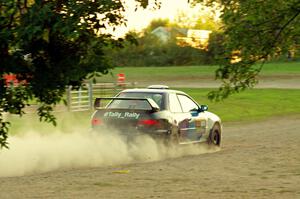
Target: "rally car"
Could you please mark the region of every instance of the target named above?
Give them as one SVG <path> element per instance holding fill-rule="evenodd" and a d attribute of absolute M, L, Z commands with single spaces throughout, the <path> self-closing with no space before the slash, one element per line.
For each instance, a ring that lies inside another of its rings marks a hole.
<path fill-rule="evenodd" d="M 97 98 L 95 101 L 95 111 L 92 117 L 92 127 L 95 132 L 118 132 L 125 137 L 130 138 L 143 134 L 147 134 L 156 139 L 162 140 L 166 143 L 187 144 L 205 142 L 212 145 L 221 146 L 222 128 L 220 117 L 208 111 L 208 106 L 204 105 L 199 105 L 188 95 L 181 91 L 169 89 L 167 86 L 159 85 L 154 85 L 144 89 L 127 89 L 122 91 L 112 98 Z M 115 131 L 107 131 L 112 128 Z M 103 102 L 105 105 L 103 108 Z"/>

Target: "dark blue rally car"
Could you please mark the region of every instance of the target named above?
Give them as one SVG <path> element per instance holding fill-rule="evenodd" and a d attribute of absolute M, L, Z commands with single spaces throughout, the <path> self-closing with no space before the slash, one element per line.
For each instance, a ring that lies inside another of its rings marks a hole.
<path fill-rule="evenodd" d="M 101 133 L 101 131 L 109 131 L 106 129 L 113 129 L 117 131 L 128 138 L 137 136 L 141 134 L 147 134 L 154 138 L 161 139 L 167 143 L 187 144 L 204 142 L 217 146 L 221 146 L 222 130 L 221 119 L 216 115 L 208 111 L 207 105 L 199 105 L 188 95 L 181 91 L 169 89 L 167 86 L 159 85 L 154 85 L 144 89 L 127 89 L 122 91 L 112 98 L 97 98 L 95 101 L 95 111 L 92 117 L 92 126 L 93 130 Z M 104 108 L 100 105 L 106 101 Z"/>

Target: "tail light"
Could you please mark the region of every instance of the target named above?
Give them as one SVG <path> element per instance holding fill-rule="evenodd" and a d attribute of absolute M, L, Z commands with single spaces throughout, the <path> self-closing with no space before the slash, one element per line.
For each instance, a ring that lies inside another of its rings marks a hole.
<path fill-rule="evenodd" d="M 92 122 L 92 126 L 98 126 L 103 124 L 102 120 L 98 118 L 93 118 L 91 122 Z"/>
<path fill-rule="evenodd" d="M 159 121 L 160 120 L 148 119 L 143 119 L 145 120 L 140 120 L 138 121 L 138 125 L 150 127 L 160 127 L 161 125 Z"/>

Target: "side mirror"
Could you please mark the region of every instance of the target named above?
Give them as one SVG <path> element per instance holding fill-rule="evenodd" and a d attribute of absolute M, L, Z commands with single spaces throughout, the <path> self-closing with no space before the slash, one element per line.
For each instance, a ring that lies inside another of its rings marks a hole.
<path fill-rule="evenodd" d="M 94 109 L 101 109 L 105 107 L 108 101 L 109 103 L 110 99 L 109 101 L 106 99 L 100 98 L 96 98 L 94 104 Z"/>
<path fill-rule="evenodd" d="M 202 111 L 203 112 L 208 110 L 208 106 L 206 105 L 200 105 L 200 111 Z"/>
<path fill-rule="evenodd" d="M 96 99 L 94 103 L 94 109 L 100 108 L 101 103 L 101 99 L 97 98 Z"/>

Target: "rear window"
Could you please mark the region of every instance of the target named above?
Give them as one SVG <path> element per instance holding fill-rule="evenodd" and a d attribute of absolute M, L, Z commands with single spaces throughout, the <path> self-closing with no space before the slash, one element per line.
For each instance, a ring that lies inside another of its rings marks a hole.
<path fill-rule="evenodd" d="M 152 109 L 149 103 L 145 100 L 122 100 L 114 99 L 108 106 L 108 108 L 121 109 L 129 109 L 146 110 L 150 110 Z"/>
<path fill-rule="evenodd" d="M 120 100 L 114 99 L 108 106 L 108 108 L 112 108 L 129 109 L 135 109 L 150 110 L 152 109 L 149 103 L 145 100 Z M 121 93 L 116 97 L 135 98 L 148 98 L 152 99 L 162 110 L 163 102 L 163 95 L 160 93 L 154 93 L 130 92 L 127 93 L 123 92 L 125 93 Z"/>

